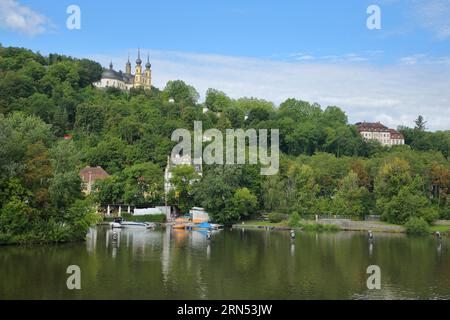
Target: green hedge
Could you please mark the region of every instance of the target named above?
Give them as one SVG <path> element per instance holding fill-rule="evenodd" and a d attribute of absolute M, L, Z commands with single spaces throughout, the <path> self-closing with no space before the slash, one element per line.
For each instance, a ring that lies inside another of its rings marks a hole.
<path fill-rule="evenodd" d="M 411 217 L 406 223 L 404 226 L 405 227 L 408 234 L 417 235 L 424 235 L 429 233 L 430 232 L 430 228 L 428 223 L 422 218 L 416 217 Z"/>
<path fill-rule="evenodd" d="M 135 216 L 131 214 L 122 214 L 123 218 L 127 221 L 144 222 L 166 223 L 166 215 L 162 214 L 158 215 L 151 215 Z M 104 220 L 106 222 L 111 222 L 115 219 L 112 217 L 105 217 Z"/>
<path fill-rule="evenodd" d="M 286 216 L 285 214 L 278 212 L 271 212 L 273 213 L 269 213 L 268 217 L 270 222 L 274 223 L 278 223 L 284 220 L 285 220 Z"/>

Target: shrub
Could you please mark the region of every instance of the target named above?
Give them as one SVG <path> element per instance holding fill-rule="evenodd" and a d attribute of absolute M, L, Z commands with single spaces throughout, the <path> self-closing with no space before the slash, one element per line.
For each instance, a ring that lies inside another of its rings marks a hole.
<path fill-rule="evenodd" d="M 422 218 L 414 217 L 410 217 L 412 218 L 409 218 L 405 225 L 404 225 L 408 234 L 421 235 L 429 233 L 429 224 Z"/>
<path fill-rule="evenodd" d="M 277 212 L 273 212 L 268 215 L 270 222 L 274 223 L 278 223 L 284 220 L 285 219 L 285 215 L 281 213 Z"/>
<path fill-rule="evenodd" d="M 340 231 L 340 227 L 336 225 L 328 224 L 306 224 L 304 225 L 303 226 L 303 230 L 308 231 L 322 232 L 327 231 L 331 232 Z"/>
<path fill-rule="evenodd" d="M 300 220 L 300 216 L 297 212 L 293 212 L 295 213 L 292 213 L 289 219 L 288 226 L 289 224 L 289 227 L 297 228 L 302 226 Z"/>
<path fill-rule="evenodd" d="M 15 234 L 19 234 L 23 233 L 27 231 L 31 222 L 31 218 L 35 215 L 36 211 L 34 210 L 21 200 L 15 197 L 10 200 L 10 201 L 3 205 L 3 207 L 0 211 L 0 230 L 6 233 Z"/>
<path fill-rule="evenodd" d="M 150 215 L 136 216 L 129 214 L 125 214 L 124 213 L 123 218 L 128 221 L 142 222 L 146 222 L 165 223 L 166 221 L 166 215 L 164 214 L 154 215 Z"/>
<path fill-rule="evenodd" d="M 436 208 L 432 207 L 429 207 L 421 209 L 420 213 L 420 217 L 424 219 L 428 224 L 431 224 L 435 222 L 439 217 L 439 212 Z"/>
<path fill-rule="evenodd" d="M 0 246 L 3 245 L 9 244 L 11 236 L 7 234 L 0 234 Z"/>

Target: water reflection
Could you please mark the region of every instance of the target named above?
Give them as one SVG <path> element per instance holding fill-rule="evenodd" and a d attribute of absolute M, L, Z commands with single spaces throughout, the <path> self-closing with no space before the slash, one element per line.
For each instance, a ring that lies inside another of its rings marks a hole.
<path fill-rule="evenodd" d="M 288 232 L 261 230 L 225 230 L 213 233 L 209 241 L 206 232 L 165 229 L 161 230 L 140 230 L 99 228 L 89 230 L 86 243 L 60 246 L 18 247 L 0 248 L 0 269 L 4 276 L 0 282 L 0 298 L 38 299 L 43 298 L 69 299 L 74 298 L 99 299 L 313 299 L 331 299 L 450 298 L 450 255 L 447 237 L 439 241 L 431 237 L 417 238 L 400 235 L 389 235 L 377 234 L 376 241 L 368 241 L 367 234 L 346 232 L 336 233 L 297 233 L 294 240 Z M 79 265 L 83 273 L 83 289 L 79 292 L 70 292 L 64 289 L 66 279 L 65 268 L 73 263 Z M 367 290 L 367 266 L 376 264 L 380 266 L 382 273 L 382 290 Z"/>
<path fill-rule="evenodd" d="M 441 257 L 442 253 L 442 240 L 438 240 L 437 251 L 439 257 Z"/>

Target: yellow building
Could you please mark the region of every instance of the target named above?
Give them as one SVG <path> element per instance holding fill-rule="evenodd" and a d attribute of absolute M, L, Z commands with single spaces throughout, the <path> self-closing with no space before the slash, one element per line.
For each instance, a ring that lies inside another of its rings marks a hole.
<path fill-rule="evenodd" d="M 95 83 L 94 82 L 94 86 L 101 88 L 117 88 L 123 90 L 129 90 L 132 88 L 142 88 L 150 90 L 152 83 L 152 78 L 151 65 L 149 60 L 149 56 L 147 56 L 147 62 L 145 65 L 145 70 L 143 70 L 141 57 L 140 54 L 140 48 L 138 51 L 138 57 L 136 61 L 135 72 L 133 76 L 132 71 L 131 63 L 129 57 L 125 67 L 125 72 L 119 71 L 114 70 L 112 62 L 110 63 L 109 68 L 104 70 L 102 74 L 101 80 Z"/>

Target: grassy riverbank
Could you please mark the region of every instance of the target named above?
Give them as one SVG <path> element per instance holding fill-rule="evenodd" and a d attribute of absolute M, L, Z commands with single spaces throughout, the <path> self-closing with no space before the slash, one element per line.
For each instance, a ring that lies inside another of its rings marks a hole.
<path fill-rule="evenodd" d="M 248 220 L 250 221 L 244 221 L 244 223 L 238 224 L 233 225 L 233 227 L 238 228 L 266 228 L 266 227 L 278 229 L 284 229 L 291 228 L 287 220 L 275 223 L 268 221 Z M 336 232 L 342 229 L 338 226 L 330 224 L 324 224 L 316 223 L 313 221 L 309 221 L 305 220 L 300 223 L 298 227 L 292 228 L 293 229 L 301 229 L 305 231 L 331 231 Z"/>
<path fill-rule="evenodd" d="M 402 226 L 380 221 L 355 221 L 344 219 L 322 219 L 318 222 L 311 220 L 300 220 L 300 229 L 307 231 L 367 231 L 391 233 L 406 233 L 406 229 Z M 234 225 L 234 227 L 245 228 L 261 228 L 265 227 L 278 228 L 289 228 L 289 221 L 285 220 L 276 223 L 268 221 L 250 220 Z M 450 222 L 446 222 L 442 224 L 430 226 L 429 231 L 431 233 L 438 231 L 442 233 L 450 234 Z"/>
<path fill-rule="evenodd" d="M 431 232 L 436 232 L 438 231 L 442 233 L 446 233 L 450 234 L 450 225 L 438 225 L 434 226 L 431 226 L 430 229 Z"/>

